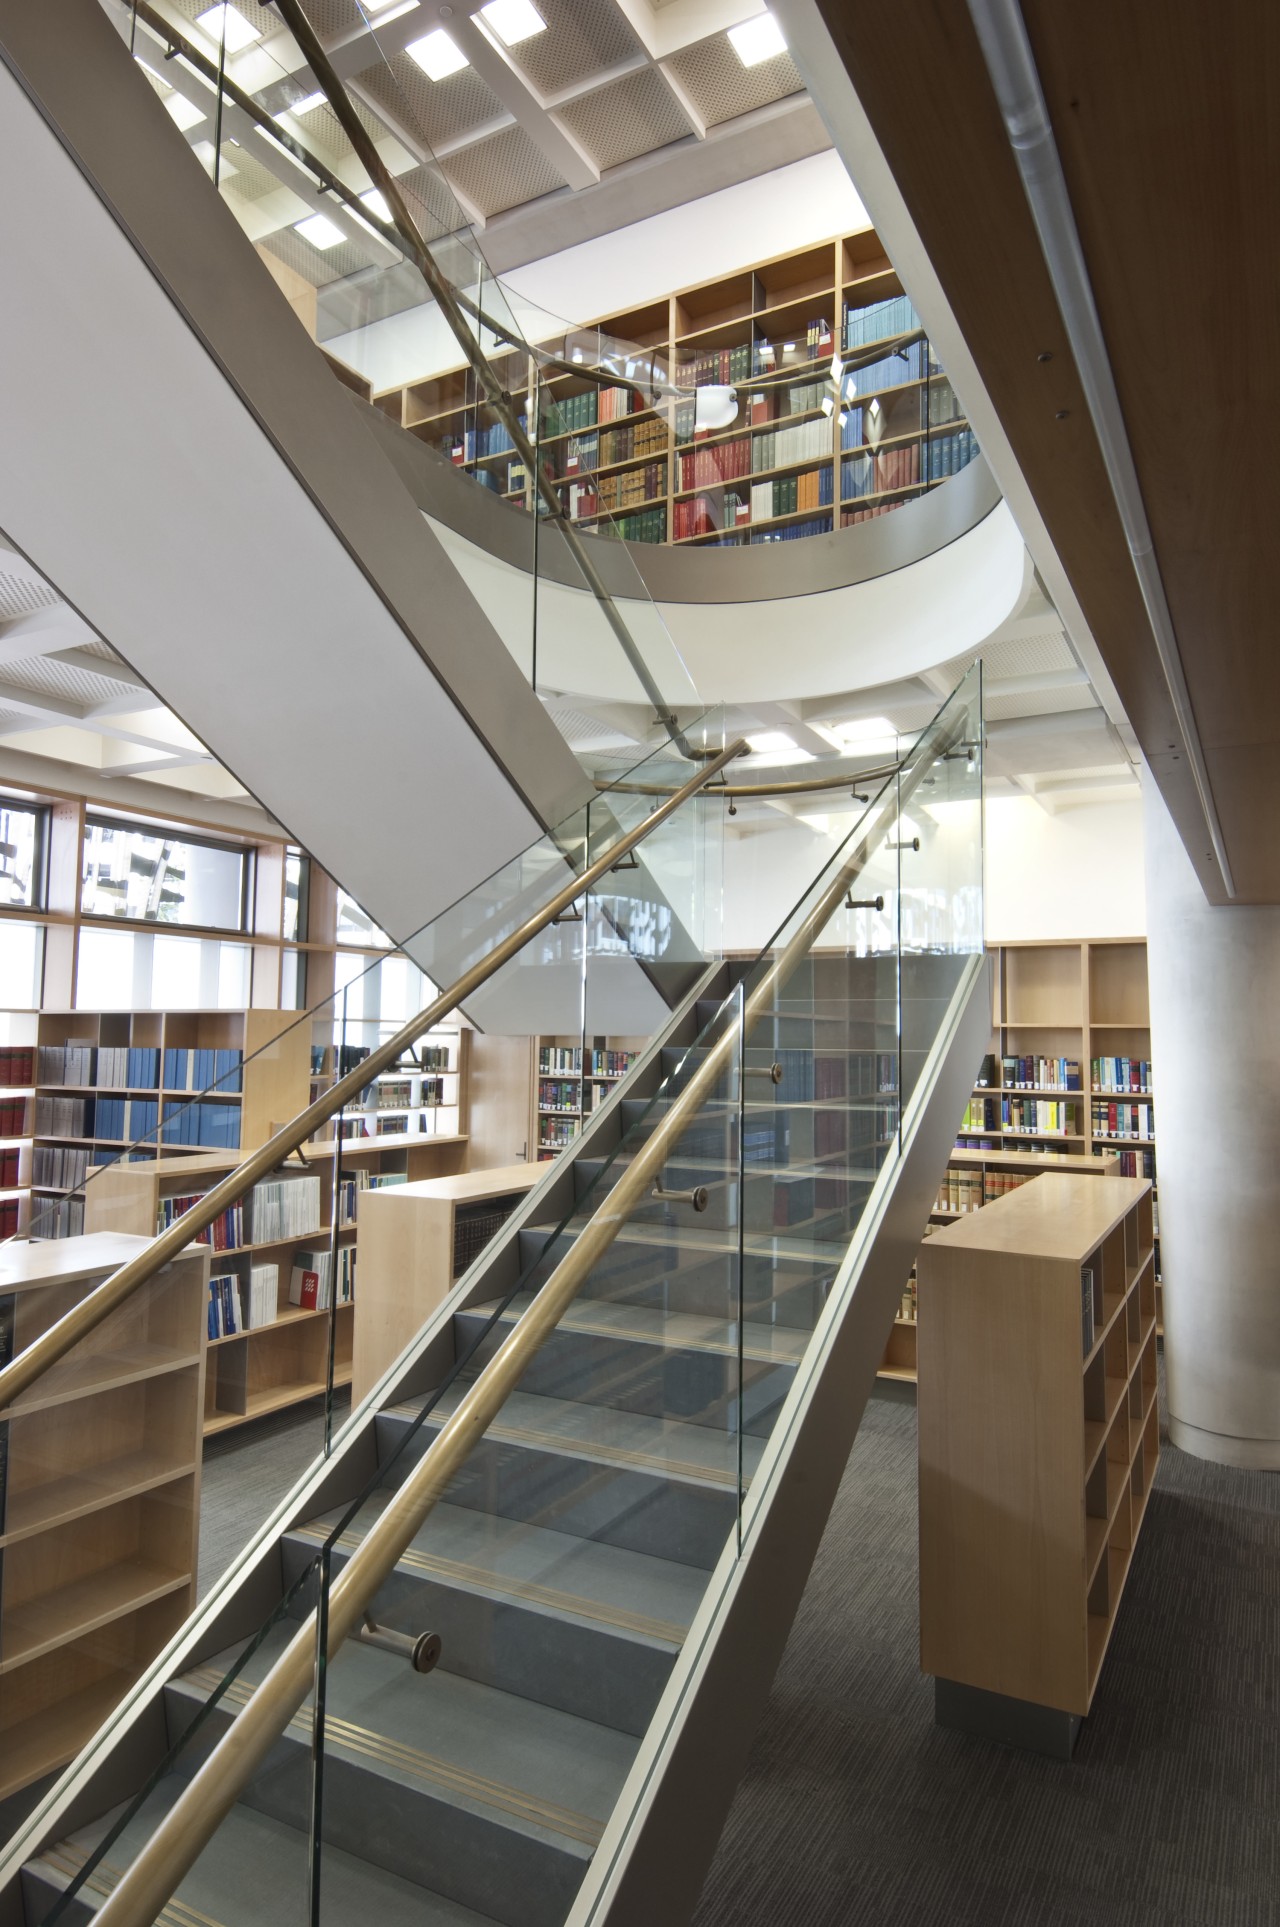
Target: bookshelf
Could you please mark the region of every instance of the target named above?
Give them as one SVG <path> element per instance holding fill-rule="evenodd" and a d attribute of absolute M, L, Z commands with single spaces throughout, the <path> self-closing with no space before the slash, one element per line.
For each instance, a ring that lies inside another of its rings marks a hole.
<path fill-rule="evenodd" d="M 588 1046 L 584 1065 L 581 1037 L 566 1035 L 538 1035 L 534 1041 L 533 1117 L 530 1141 L 536 1148 L 537 1161 L 549 1161 L 577 1137 L 587 1116 L 600 1108 L 647 1042 L 647 1038 L 596 1036 Z"/>
<path fill-rule="evenodd" d="M 578 331 L 583 361 L 615 346 L 622 379 L 603 386 L 567 369 L 543 377 L 537 431 L 540 455 L 570 518 L 586 530 L 646 543 L 731 546 L 804 537 L 887 513 L 939 486 L 979 452 L 968 422 L 927 340 L 904 341 L 920 324 L 874 229 L 798 250 L 598 320 Z M 503 500 L 532 508 L 534 491 L 504 427 L 494 419 L 465 367 L 375 394 L 373 404 Z M 528 396 L 535 374 L 534 357 L 509 351 L 494 362 L 532 433 Z M 698 400 L 671 398 L 672 386 L 684 392 L 715 387 L 736 390 L 729 421 L 697 423 Z M 835 355 L 867 362 L 833 386 Z M 561 339 L 538 345 L 563 359 L 574 359 L 574 345 Z M 649 366 L 658 368 L 661 394 L 643 385 Z"/>
<path fill-rule="evenodd" d="M 0 1799 L 68 1763 L 189 1613 L 195 1598 L 208 1253 L 192 1247 L 104 1323 L 0 1416 L 8 1451 L 0 1454 L 0 1560 L 4 1581 L 0 1618 Z M 115 1269 L 143 1248 L 144 1239 L 109 1233 L 68 1243 L 15 1243 L 0 1250 L 0 1361 L 26 1347 Z"/>
<path fill-rule="evenodd" d="M 953 1151 L 925 1232 L 929 1238 L 940 1228 L 989 1205 L 1047 1171 L 1089 1176 L 1117 1176 L 1121 1170 L 1118 1156 L 1096 1158 L 1080 1152 L 1056 1151 L 1039 1153 L 1016 1148 L 986 1151 L 958 1148 Z M 877 1376 L 883 1380 L 916 1385 L 918 1378 L 918 1258 L 907 1282 Z"/>
<path fill-rule="evenodd" d="M 1150 1493 L 1159 1455 L 1153 1222 L 1150 1184 L 1122 1177 L 1100 1185 L 1081 1175 L 1047 1174 L 935 1233 L 919 1254 L 920 1667 L 935 1678 L 937 1718 L 943 1723 L 1069 1757 L 1078 1726 L 1092 1703 Z"/>
<path fill-rule="evenodd" d="M 358 1241 L 360 1286 L 354 1326 L 353 1402 L 359 1403 L 412 1338 L 543 1173 L 537 1163 L 520 1163 L 485 1171 L 441 1177 L 375 1191 L 367 1197 L 362 1208 Z"/>
<path fill-rule="evenodd" d="M 312 1204 L 299 1228 L 257 1236 L 253 1208 L 247 1201 L 239 1221 L 223 1232 L 213 1227 L 212 1271 L 236 1278 L 240 1330 L 230 1336 L 205 1333 L 206 1368 L 202 1424 L 205 1437 L 321 1394 L 327 1384 L 328 1310 L 289 1302 L 294 1270 L 302 1252 L 329 1253 L 334 1181 L 333 1139 L 304 1146 L 305 1165 L 290 1163 L 278 1176 L 293 1185 L 309 1177 Z M 373 1137 L 344 1143 L 338 1177 L 344 1188 L 339 1225 L 334 1383 L 343 1386 L 351 1381 L 354 1333 L 356 1223 L 362 1197 L 384 1185 L 457 1173 L 466 1161 L 466 1140 L 456 1132 L 412 1137 Z M 239 1153 L 225 1152 L 113 1165 L 97 1174 L 86 1195 L 86 1230 L 154 1235 L 164 1222 L 169 1201 L 206 1191 L 237 1164 Z M 248 1325 L 254 1267 L 269 1303 L 266 1322 Z M 262 1278 L 262 1267 L 275 1267 L 276 1279 Z"/>

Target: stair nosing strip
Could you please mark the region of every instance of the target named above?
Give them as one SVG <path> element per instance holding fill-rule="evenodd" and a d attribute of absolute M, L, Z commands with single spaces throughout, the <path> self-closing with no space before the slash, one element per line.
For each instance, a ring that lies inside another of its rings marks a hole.
<path fill-rule="evenodd" d="M 755 1341 L 739 1344 L 731 1339 L 722 1340 L 712 1337 L 667 1338 L 660 1330 L 629 1327 L 602 1321 L 583 1323 L 581 1317 L 584 1306 L 596 1301 L 580 1300 L 570 1308 L 555 1329 L 557 1333 L 568 1332 L 572 1334 L 660 1346 L 665 1350 L 689 1350 L 719 1357 L 735 1358 L 741 1355 L 753 1363 L 769 1364 L 784 1368 L 797 1368 L 802 1361 L 803 1351 L 794 1358 L 752 1348 Z M 515 1323 L 522 1314 L 513 1314 L 505 1308 L 499 1314 L 501 1323 Z M 483 1305 L 466 1307 L 465 1315 L 491 1315 Z M 768 1328 L 803 1331 L 802 1327 Z M 808 1332 L 804 1349 L 812 1335 Z M 698 1314 L 673 1314 L 694 1317 Z"/>
<path fill-rule="evenodd" d="M 432 1577 L 453 1578 L 476 1584 L 480 1588 L 534 1604 L 540 1604 L 585 1619 L 610 1625 L 680 1647 L 688 1631 L 674 1622 L 669 1622 L 543 1586 L 539 1582 L 507 1579 L 485 1568 L 408 1548 L 397 1562 L 398 1567 L 407 1565 Z M 310 1525 L 294 1528 L 289 1536 L 323 1544 L 328 1536 Z M 334 1542 L 338 1549 L 351 1552 L 362 1543 L 361 1535 L 349 1531 Z"/>
<path fill-rule="evenodd" d="M 545 1447 L 574 1458 L 599 1460 L 647 1469 L 669 1476 L 677 1474 L 719 1485 L 729 1486 L 736 1482 L 736 1470 L 708 1467 L 616 1446 L 568 1440 L 556 1434 L 499 1421 L 490 1426 L 486 1437 Z M 397 1412 L 411 1418 L 419 1416 L 417 1407 L 402 1405 L 390 1408 L 382 1416 Z M 447 1413 L 439 1421 L 444 1423 Z"/>
<path fill-rule="evenodd" d="M 324 1740 L 329 1744 L 415 1776 L 426 1785 L 466 1795 L 482 1805 L 589 1846 L 598 1846 L 605 1823 L 533 1795 L 385 1736 L 326 1711 Z M 193 1687 L 214 1689 L 224 1677 L 216 1668 L 202 1668 L 184 1677 Z M 247 1705 L 255 1689 L 239 1679 L 224 1692 L 222 1704 Z M 288 1723 L 301 1736 L 310 1736 L 313 1722 L 311 1712 L 304 1707 Z"/>
<path fill-rule="evenodd" d="M 223 1923 L 172 1896 L 155 1920 L 155 1927 L 223 1927 Z M 89 1857 L 88 1851 L 65 1842 L 45 1850 L 36 1862 L 45 1861 L 69 1878 L 74 1880 Z M 80 1891 L 87 1890 L 108 1899 L 126 1870 L 103 1860 L 81 1884 Z"/>

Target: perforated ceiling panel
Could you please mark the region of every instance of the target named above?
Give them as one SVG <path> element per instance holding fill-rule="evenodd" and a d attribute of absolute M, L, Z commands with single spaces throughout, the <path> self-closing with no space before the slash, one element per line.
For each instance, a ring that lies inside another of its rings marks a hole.
<path fill-rule="evenodd" d="M 557 112 L 568 128 L 585 145 L 601 169 L 606 169 L 690 135 L 692 127 L 658 72 L 648 67 L 567 103 Z"/>
<path fill-rule="evenodd" d="M 306 14 L 319 37 L 325 41 L 362 24 L 363 15 L 355 0 L 304 0 Z"/>
<path fill-rule="evenodd" d="M 279 17 L 267 8 L 257 4 L 257 0 L 233 0 L 236 8 L 262 37 L 269 37 L 282 29 Z M 193 22 L 213 4 L 213 0 L 173 0 L 174 12 Z"/>
<path fill-rule="evenodd" d="M 1032 675 L 1074 667 L 1075 659 L 1060 627 L 1056 626 L 1019 638 L 995 642 L 943 664 L 943 671 L 953 685 L 978 656 L 982 656 L 986 678 Z"/>
<path fill-rule="evenodd" d="M 51 696 L 64 701 L 90 706 L 119 699 L 122 686 L 105 675 L 94 674 L 59 661 L 56 657 L 33 657 L 22 661 L 5 663 L 0 670 L 0 680 L 12 689 L 25 691 L 34 696 Z M 155 707 L 155 699 L 146 691 L 139 691 L 137 705 L 139 709 Z"/>
<path fill-rule="evenodd" d="M 255 201 L 281 188 L 281 183 L 271 171 L 245 148 L 225 146 L 221 156 L 224 169 L 220 174 L 220 186 L 228 193 L 250 202 Z M 224 170 L 228 166 L 234 167 L 236 171 L 233 176 Z"/>
<path fill-rule="evenodd" d="M 328 250 L 318 250 L 290 227 L 265 237 L 260 244 L 297 273 L 317 287 L 360 272 L 366 265 L 363 253 L 352 244 L 345 241 Z"/>
<path fill-rule="evenodd" d="M 708 126 L 715 125 L 802 90 L 803 82 L 789 54 L 781 54 L 752 68 L 744 68 L 726 35 L 717 35 L 670 57 L 667 64 L 687 91 Z"/>
<path fill-rule="evenodd" d="M 445 164 L 447 173 L 459 191 L 487 217 L 540 196 L 564 185 L 563 179 L 522 128 L 513 126 L 450 156 Z"/>
<path fill-rule="evenodd" d="M 388 115 L 435 150 L 445 141 L 506 117 L 499 99 L 470 67 L 434 83 L 406 54 L 397 54 L 388 65 L 380 61 L 358 75 L 358 83 Z"/>
<path fill-rule="evenodd" d="M 8 621 L 42 608 L 57 606 L 61 599 L 49 585 L 41 580 L 31 580 L 26 573 L 24 565 L 19 571 L 9 571 L 0 565 L 0 621 Z"/>
<path fill-rule="evenodd" d="M 1096 702 L 1091 690 L 1082 685 L 1027 694 L 996 695 L 984 701 L 983 709 L 986 720 L 995 721 L 1015 716 L 1056 714 L 1096 708 Z"/>
<path fill-rule="evenodd" d="M 544 97 L 640 55 L 643 49 L 614 0 L 534 0 L 547 25 L 546 31 L 531 36 L 510 49 L 511 57 Z"/>

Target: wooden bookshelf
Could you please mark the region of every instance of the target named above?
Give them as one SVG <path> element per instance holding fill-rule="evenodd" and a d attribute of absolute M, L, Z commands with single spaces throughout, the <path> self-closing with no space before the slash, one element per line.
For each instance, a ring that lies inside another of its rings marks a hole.
<path fill-rule="evenodd" d="M 328 1312 L 303 1310 L 289 1303 L 291 1273 L 297 1251 L 330 1248 L 335 1150 L 331 1139 L 303 1147 L 308 1169 L 318 1180 L 318 1199 L 313 1228 L 288 1236 L 208 1251 L 214 1274 L 232 1273 L 238 1278 L 241 1312 L 247 1315 L 249 1272 L 254 1263 L 278 1266 L 275 1320 L 212 1341 L 204 1329 L 203 1433 L 207 1436 L 321 1394 L 327 1385 Z M 153 1236 L 161 1224 L 162 1200 L 208 1189 L 237 1164 L 239 1154 L 227 1152 L 113 1165 L 96 1174 L 86 1193 L 86 1229 Z M 405 1139 L 375 1138 L 354 1140 L 343 1145 L 340 1166 L 342 1177 L 361 1172 L 364 1181 L 393 1182 L 456 1173 L 466 1161 L 466 1139 L 454 1133 Z M 354 1341 L 354 1296 L 335 1305 L 335 1385 L 350 1384 Z M 339 1250 L 355 1247 L 357 1218 L 366 1200 L 379 1194 L 375 1189 L 356 1189 L 354 1213 L 345 1212 L 337 1234 Z M 301 1165 L 289 1164 L 289 1173 L 301 1172 Z"/>
<path fill-rule="evenodd" d="M 647 1042 L 648 1038 L 596 1036 L 588 1044 L 586 1065 L 582 1061 L 582 1038 L 565 1035 L 539 1035 L 534 1039 L 531 1138 L 539 1161 L 550 1161 L 579 1135 L 584 1119 L 601 1106 Z"/>
<path fill-rule="evenodd" d="M 68 1763 L 189 1612 L 195 1599 L 208 1253 L 194 1246 L 133 1297 L 1 1416 L 8 1452 L 0 1461 L 0 1799 Z M 68 1241 L 7 1244 L 0 1252 L 0 1357 L 24 1349 L 116 1268 L 144 1248 L 145 1239 L 110 1232 Z"/>
<path fill-rule="evenodd" d="M 1094 1157 L 1078 1152 L 1035 1153 L 1016 1149 L 985 1151 L 956 1148 L 949 1159 L 948 1169 L 930 1217 L 926 1235 L 931 1237 L 940 1226 L 955 1222 L 1025 1184 L 1043 1172 L 1059 1172 L 1087 1176 L 1118 1176 L 1121 1162 L 1117 1156 Z M 910 1274 L 877 1376 L 882 1380 L 916 1385 L 918 1377 L 918 1259 Z"/>
<path fill-rule="evenodd" d="M 356 1302 L 352 1399 L 358 1404 L 408 1343 L 509 1214 L 544 1174 L 538 1163 L 520 1163 L 506 1167 L 432 1179 L 370 1192 L 362 1200 L 358 1241 L 360 1290 Z"/>
<path fill-rule="evenodd" d="M 643 542 L 733 545 L 829 531 L 895 508 L 939 486 L 977 453 L 968 422 L 927 343 L 901 344 L 917 324 L 874 229 L 777 256 L 638 308 L 603 316 L 569 337 L 537 344 L 540 351 L 572 361 L 575 347 L 585 363 L 599 355 L 600 337 L 620 351 L 614 400 L 602 403 L 600 384 L 568 369 L 543 375 L 539 451 L 571 517 L 586 530 Z M 532 485 L 469 370 L 459 367 L 374 395 L 373 404 L 502 498 L 532 507 Z M 693 400 L 672 397 L 706 385 L 732 386 L 741 398 L 732 427 L 695 433 Z M 885 350 L 845 400 L 846 423 L 840 423 L 830 372 L 833 356 L 865 358 L 881 342 Z M 804 507 L 751 496 L 752 486 L 813 474 L 819 499 Z M 505 388 L 525 405 L 535 373 L 535 357 L 512 351 L 496 358 Z M 760 437 L 810 425 L 819 431 L 767 461 L 756 459 Z M 711 478 L 694 483 L 681 464 L 698 450 Z M 744 473 L 730 473 L 734 445 L 747 445 Z M 833 403 L 830 415 L 804 391 L 815 383 Z M 734 513 L 734 496 L 746 494 L 746 518 Z M 644 382 L 649 367 L 657 368 L 659 394 Z"/>
<path fill-rule="evenodd" d="M 1117 1178 L 1105 1183 L 1054 1172 L 935 1232 L 919 1255 L 919 1435 L 921 1668 L 935 1677 L 938 1721 L 1069 1757 L 1080 1721 L 1090 1710 L 1159 1458 L 1152 1188 L 1146 1180 Z"/>

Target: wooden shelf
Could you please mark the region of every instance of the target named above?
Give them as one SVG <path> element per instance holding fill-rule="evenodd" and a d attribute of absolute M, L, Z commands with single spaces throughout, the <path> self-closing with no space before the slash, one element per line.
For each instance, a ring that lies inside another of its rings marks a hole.
<path fill-rule="evenodd" d="M 11 1495 L 6 1508 L 4 1533 L 0 1534 L 0 1548 L 98 1510 L 103 1506 L 146 1493 L 197 1471 L 197 1460 L 179 1464 L 153 1446 L 148 1445 L 114 1460 L 106 1460 L 90 1469 L 56 1477 Z"/>
<path fill-rule="evenodd" d="M 0 1676 L 29 1661 L 68 1644 L 153 1601 L 190 1586 L 190 1572 L 179 1572 L 143 1558 L 121 1560 L 120 1564 L 100 1570 L 23 1605 L 7 1607 L 4 1617 L 4 1650 L 0 1654 Z"/>
<path fill-rule="evenodd" d="M 1141 1180 L 1047 1173 L 929 1238 L 917 1254 L 918 1303 L 922 1669 L 947 1680 L 1064 1714 L 1087 1715 L 1115 1618 L 1159 1451 L 1154 1424 L 1154 1316 L 1137 1316 L 1148 1281 L 1152 1187 Z M 1121 1290 L 1105 1296 L 1102 1329 L 1083 1361 L 1080 1343 L 1081 1268 L 1103 1281 L 1116 1274 L 1118 1252 Z M 1130 1416 L 1134 1382 L 1144 1387 L 1142 1420 Z M 1144 1253 L 1139 1264 L 1124 1265 L 1125 1249 Z M 1087 1402 L 1097 1399 L 1103 1416 L 1087 1418 Z"/>
<path fill-rule="evenodd" d="M 200 1351 L 184 1351 L 175 1347 L 141 1341 L 118 1349 L 83 1355 L 74 1353 L 50 1369 L 34 1390 L 21 1396 L 11 1408 L 11 1416 L 25 1415 L 78 1401 L 90 1395 L 128 1385 L 138 1384 L 152 1377 L 200 1364 Z"/>
<path fill-rule="evenodd" d="M 108 1716 L 137 1677 L 141 1668 L 110 1671 L 106 1676 L 5 1729 L 0 1736 L 0 1800 L 69 1763 Z"/>

